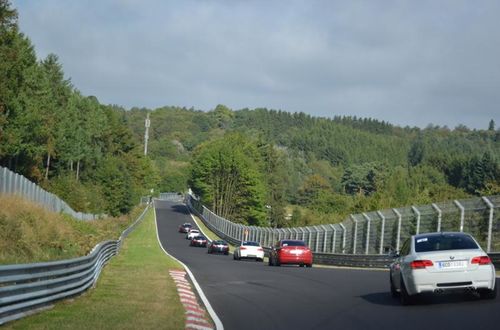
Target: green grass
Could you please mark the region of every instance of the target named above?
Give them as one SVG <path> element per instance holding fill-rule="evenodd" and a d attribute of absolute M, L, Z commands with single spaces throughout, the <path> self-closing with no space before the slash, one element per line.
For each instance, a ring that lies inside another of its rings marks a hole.
<path fill-rule="evenodd" d="M 58 303 L 54 308 L 14 322 L 7 324 L 4 329 L 155 329 L 184 329 L 185 325 L 184 309 L 180 302 L 175 285 L 168 272 L 171 269 L 183 269 L 180 264 L 166 255 L 159 247 L 156 234 L 156 225 L 154 219 L 153 210 L 149 210 L 144 220 L 130 235 L 126 240 L 119 254 L 111 259 L 110 263 L 106 265 L 95 288 L 72 300 Z"/>
<path fill-rule="evenodd" d="M 115 218 L 109 218 L 90 221 L 83 221 L 74 219 L 67 215 L 48 211 L 40 205 L 16 196 L 0 194 L 0 264 L 7 264 L 28 263 L 59 260 L 73 258 L 88 254 L 96 244 L 105 240 L 114 240 L 118 238 L 123 230 L 129 226 L 143 210 L 143 207 L 137 207 L 130 214 Z"/>

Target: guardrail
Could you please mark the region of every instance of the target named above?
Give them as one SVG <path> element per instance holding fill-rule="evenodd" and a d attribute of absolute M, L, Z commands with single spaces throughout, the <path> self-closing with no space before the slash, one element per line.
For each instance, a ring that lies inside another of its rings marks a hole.
<path fill-rule="evenodd" d="M 104 266 L 111 257 L 117 254 L 124 240 L 128 235 L 143 219 L 149 207 L 149 204 L 136 221 L 123 232 L 118 240 L 111 240 L 98 243 L 88 256 L 72 259 L 50 262 L 0 266 L 0 325 L 26 316 L 59 300 L 80 294 L 95 284 Z"/>
<path fill-rule="evenodd" d="M 6 168 L 0 166 L 0 193 L 18 195 L 41 205 L 50 211 L 57 212 L 62 212 L 68 214 L 73 217 L 80 220 L 93 220 L 105 217 L 107 216 L 104 214 L 94 214 L 78 212 L 74 211 L 68 204 L 55 195 L 46 191 L 23 176 L 13 172 Z"/>
<path fill-rule="evenodd" d="M 496 267 L 500 267 L 500 254 L 492 251 L 500 251 L 500 212 L 494 212 L 500 205 L 500 196 L 492 196 L 406 208 L 402 208 L 352 215 L 344 223 L 294 228 L 275 228 L 248 226 L 231 222 L 213 213 L 192 196 L 188 194 L 185 201 L 189 208 L 200 217 L 207 227 L 220 237 L 235 245 L 244 240 L 258 241 L 267 251 L 274 242 L 281 239 L 300 239 L 305 241 L 313 251 L 315 263 L 338 266 L 383 268 L 388 266 L 393 259 L 387 255 L 390 249 L 399 250 L 400 242 L 414 234 L 435 231 L 466 231 L 472 233 L 490 256 Z"/>

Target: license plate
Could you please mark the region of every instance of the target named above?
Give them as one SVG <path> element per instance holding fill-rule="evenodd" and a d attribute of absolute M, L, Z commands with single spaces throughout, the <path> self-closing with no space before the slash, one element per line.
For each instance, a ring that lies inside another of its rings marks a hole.
<path fill-rule="evenodd" d="M 462 268 L 466 268 L 467 266 L 467 261 L 463 260 L 458 260 L 456 261 L 443 261 L 437 262 L 437 268 L 442 269 L 447 269 Z"/>
<path fill-rule="evenodd" d="M 302 254 L 303 251 L 301 250 L 292 250 L 291 252 L 296 255 L 298 255 Z"/>

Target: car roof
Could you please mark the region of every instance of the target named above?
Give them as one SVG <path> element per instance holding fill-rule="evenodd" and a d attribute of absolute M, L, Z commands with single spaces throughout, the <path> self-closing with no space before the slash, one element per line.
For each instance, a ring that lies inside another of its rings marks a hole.
<path fill-rule="evenodd" d="M 471 236 L 470 234 L 462 232 L 433 232 L 429 233 L 424 233 L 412 236 L 416 239 L 424 237 L 428 237 L 447 236 Z"/>

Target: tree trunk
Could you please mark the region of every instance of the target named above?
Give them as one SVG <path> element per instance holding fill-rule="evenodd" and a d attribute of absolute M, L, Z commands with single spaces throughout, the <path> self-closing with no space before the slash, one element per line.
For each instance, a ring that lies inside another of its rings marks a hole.
<path fill-rule="evenodd" d="M 79 177 L 80 165 L 80 160 L 77 161 L 76 177 L 76 181 L 79 181 Z"/>
<path fill-rule="evenodd" d="M 50 165 L 51 157 L 50 153 L 48 153 L 47 158 L 46 170 L 45 175 L 45 179 L 48 180 L 49 169 Z"/>

